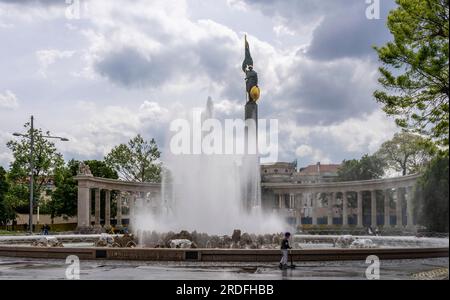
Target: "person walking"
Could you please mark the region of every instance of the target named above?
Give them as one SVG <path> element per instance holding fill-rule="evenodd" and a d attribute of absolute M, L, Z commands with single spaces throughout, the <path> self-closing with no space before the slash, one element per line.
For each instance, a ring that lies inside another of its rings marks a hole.
<path fill-rule="evenodd" d="M 288 264 L 288 261 L 289 249 L 292 249 L 289 242 L 291 235 L 288 231 L 287 233 L 286 231 L 285 236 L 281 243 L 281 248 L 282 256 L 279 267 L 280 267 L 280 269 L 286 268 Z"/>

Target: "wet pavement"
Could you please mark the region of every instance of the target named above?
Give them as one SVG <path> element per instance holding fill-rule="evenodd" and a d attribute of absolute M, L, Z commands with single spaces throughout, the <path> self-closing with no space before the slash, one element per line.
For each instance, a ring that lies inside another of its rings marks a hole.
<path fill-rule="evenodd" d="M 80 261 L 80 280 L 93 280 L 97 279 L 112 280 L 218 280 L 342 280 L 366 280 L 365 274 L 369 265 L 364 261 L 327 262 L 307 262 L 297 263 L 297 269 L 279 270 L 275 264 L 227 263 L 219 264 L 215 263 L 195 262 L 170 263 L 123 261 Z M 45 280 L 49 279 L 66 280 L 66 270 L 69 265 L 65 260 L 57 260 L 29 259 L 0 257 L 0 280 Z M 380 261 L 380 280 L 417 279 L 416 273 L 432 273 L 436 270 L 448 269 L 449 262 L 448 258 L 438 258 L 434 259 L 398 260 Z"/>

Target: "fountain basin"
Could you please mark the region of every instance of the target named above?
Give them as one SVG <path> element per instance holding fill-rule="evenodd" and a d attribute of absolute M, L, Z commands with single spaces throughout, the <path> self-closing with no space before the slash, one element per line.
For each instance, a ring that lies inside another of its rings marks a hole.
<path fill-rule="evenodd" d="M 136 248 L 132 249 L 128 248 L 40 248 L 2 245 L 0 248 L 0 256 L 13 257 L 39 258 L 54 259 L 64 259 L 71 255 L 75 255 L 84 260 L 116 260 L 139 261 L 191 261 L 214 262 L 250 262 L 254 263 L 265 262 L 278 262 L 280 258 L 280 250 L 253 250 L 219 249 L 152 249 Z M 377 256 L 381 260 L 410 259 L 448 257 L 449 247 L 435 248 L 400 248 L 356 249 L 315 249 L 293 250 L 291 252 L 294 261 L 333 261 L 356 260 L 366 260 L 366 258 L 373 255 Z"/>

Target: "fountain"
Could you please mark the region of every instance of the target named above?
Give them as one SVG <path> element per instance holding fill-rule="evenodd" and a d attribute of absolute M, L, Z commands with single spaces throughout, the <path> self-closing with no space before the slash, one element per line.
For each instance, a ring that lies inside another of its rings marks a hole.
<path fill-rule="evenodd" d="M 252 233 L 281 232 L 286 229 L 280 219 L 276 216 L 263 213 L 261 207 L 259 175 L 259 160 L 256 155 L 236 154 L 231 155 L 223 154 L 175 155 L 170 153 L 164 157 L 164 169 L 163 173 L 161 198 L 156 206 L 144 205 L 147 201 L 139 201 L 131 226 L 141 232 L 150 231 L 162 232 L 187 230 L 205 232 L 209 234 L 227 234 L 238 228 L 246 232 Z M 213 104 L 210 97 L 202 116 L 203 121 L 214 118 Z"/>

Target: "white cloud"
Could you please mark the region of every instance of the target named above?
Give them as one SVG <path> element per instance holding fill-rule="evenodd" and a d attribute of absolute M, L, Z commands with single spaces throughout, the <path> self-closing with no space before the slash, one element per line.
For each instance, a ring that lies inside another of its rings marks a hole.
<path fill-rule="evenodd" d="M 278 35 L 276 36 L 286 35 L 293 36 L 297 33 L 293 30 L 292 30 L 286 26 L 282 24 L 280 24 L 273 27 L 274 32 Z"/>
<path fill-rule="evenodd" d="M 339 143 L 342 148 L 349 152 L 361 152 L 372 153 L 378 150 L 379 146 L 385 141 L 391 139 L 394 134 L 399 130 L 392 119 L 388 118 L 381 110 L 377 110 L 373 114 L 365 115 L 361 118 L 351 118 L 346 120 L 340 124 L 331 126 L 327 128 L 322 128 L 318 130 L 325 136 L 329 136 Z"/>
<path fill-rule="evenodd" d="M 63 18 L 65 15 L 65 9 L 64 0 L 62 1 L 57 1 L 52 5 L 40 5 L 35 1 L 17 1 L 16 5 L 13 5 L 12 1 L 6 1 L 8 3 L 4 3 L 5 1 L 0 1 L 0 19 L 4 20 L 10 24 L 14 24 L 20 22 L 28 23 L 32 23 L 51 20 L 57 18 Z"/>
<path fill-rule="evenodd" d="M 58 60 L 72 57 L 75 53 L 75 51 L 63 51 L 55 49 L 48 49 L 44 50 L 40 50 L 36 52 L 36 56 L 38 60 L 40 67 L 38 73 L 44 77 L 47 77 L 47 72 L 48 68 L 52 65 Z"/>
<path fill-rule="evenodd" d="M 128 106 L 111 106 L 101 107 L 92 102 L 84 101 L 80 101 L 75 108 L 80 111 L 80 119 L 66 132 L 61 134 L 69 137 L 70 142 L 61 144 L 61 149 L 70 155 L 89 158 L 90 157 L 96 157 L 101 158 L 108 153 L 114 146 L 127 141 L 138 134 L 148 138 L 155 137 L 160 141 L 164 136 L 164 129 L 170 121 L 176 117 L 180 110 L 172 107 L 161 107 L 158 103 L 150 101 L 145 101 L 139 106 L 134 109 Z M 186 110 L 182 107 L 181 111 Z"/>
<path fill-rule="evenodd" d="M 231 115 L 242 112 L 242 104 L 235 101 L 225 100 L 223 100 L 216 103 L 214 103 L 214 110 L 220 113 L 227 115 Z"/>
<path fill-rule="evenodd" d="M 307 145 L 301 145 L 301 146 L 297 148 L 296 153 L 297 156 L 300 157 L 305 157 L 310 156 L 313 152 L 313 148 Z"/>
<path fill-rule="evenodd" d="M 14 24 L 10 23 L 0 23 L 0 29 L 9 29 L 14 28 Z"/>
<path fill-rule="evenodd" d="M 232 8 L 242 11 L 248 11 L 249 7 L 244 1 L 238 0 L 227 0 L 227 4 Z"/>
<path fill-rule="evenodd" d="M 16 95 L 12 92 L 10 90 L 6 90 L 4 94 L 0 93 L 0 109 L 4 108 L 5 109 L 17 109 L 19 106 L 18 100 Z"/>
<path fill-rule="evenodd" d="M 6 147 L 6 143 L 10 140 L 12 139 L 12 137 L 10 133 L 0 131 L 0 166 L 2 166 L 7 167 L 12 160 L 13 158 L 11 151 Z"/>

